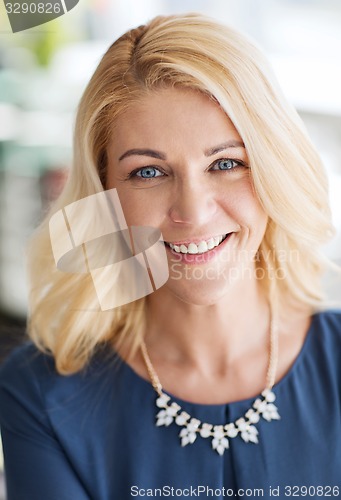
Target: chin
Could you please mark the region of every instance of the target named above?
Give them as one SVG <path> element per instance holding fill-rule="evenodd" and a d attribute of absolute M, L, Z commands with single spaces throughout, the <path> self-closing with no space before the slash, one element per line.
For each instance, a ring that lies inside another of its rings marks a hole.
<path fill-rule="evenodd" d="M 220 301 L 229 291 L 232 287 L 232 283 L 230 283 L 225 279 L 214 279 L 216 280 L 190 278 L 177 280 L 171 276 L 165 286 L 172 294 L 185 303 L 200 306 L 208 306 L 213 305 Z"/>

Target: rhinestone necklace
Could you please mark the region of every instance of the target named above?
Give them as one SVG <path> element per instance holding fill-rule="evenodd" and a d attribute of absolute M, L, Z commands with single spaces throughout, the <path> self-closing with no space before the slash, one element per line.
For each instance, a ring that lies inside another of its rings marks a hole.
<path fill-rule="evenodd" d="M 168 426 L 174 423 L 181 428 L 179 435 L 181 439 L 181 446 L 185 446 L 194 443 L 198 436 L 205 438 L 211 438 L 212 449 L 222 456 L 229 447 L 229 440 L 239 435 L 246 443 L 258 443 L 258 430 L 256 425 L 262 418 L 269 422 L 273 420 L 279 420 L 280 416 L 277 408 L 274 403 L 276 397 L 272 389 L 275 382 L 276 373 L 278 361 L 278 335 L 277 328 L 271 319 L 270 326 L 269 359 L 265 388 L 254 402 L 251 408 L 246 412 L 244 416 L 233 422 L 221 425 L 215 425 L 208 423 L 204 423 L 182 410 L 181 406 L 171 399 L 171 397 L 164 392 L 157 374 L 152 364 L 144 340 L 141 344 L 141 351 L 152 385 L 158 396 L 156 400 L 156 405 L 159 411 L 156 416 L 156 426 Z"/>

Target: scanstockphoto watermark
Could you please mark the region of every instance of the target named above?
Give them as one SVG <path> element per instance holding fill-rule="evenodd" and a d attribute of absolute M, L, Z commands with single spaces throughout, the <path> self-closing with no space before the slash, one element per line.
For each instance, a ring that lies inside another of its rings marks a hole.
<path fill-rule="evenodd" d="M 263 249 L 261 248 L 254 252 L 244 249 L 232 248 L 224 252 L 217 253 L 215 257 L 215 262 L 227 263 L 232 262 L 236 263 L 249 262 L 259 263 L 276 262 L 279 264 L 292 263 L 299 263 L 301 260 L 301 252 L 297 249 L 290 249 L 286 250 L 282 249 L 277 249 L 274 244 L 271 249 Z M 205 253 L 199 254 L 193 254 L 187 253 L 186 258 L 187 262 L 199 263 L 204 263 L 206 258 Z M 173 262 L 180 262 L 182 259 L 182 254 L 173 250 L 172 253 L 172 258 Z"/>
<path fill-rule="evenodd" d="M 219 269 L 210 266 L 206 267 L 195 267 L 185 264 L 176 263 L 171 265 L 170 270 L 171 268 L 170 278 L 176 281 L 184 279 L 190 281 L 196 281 L 207 280 L 212 281 L 220 279 L 230 282 L 242 279 L 242 280 L 254 278 L 261 280 L 267 279 L 270 280 L 286 280 L 286 268 L 269 269 L 260 267 L 251 268 L 249 267 L 239 267 L 235 266 L 227 268 Z"/>
<path fill-rule="evenodd" d="M 259 250 L 254 254 L 247 250 L 243 250 L 233 249 L 225 253 L 218 253 L 212 266 L 205 262 L 205 254 L 186 254 L 186 264 L 183 262 L 181 254 L 172 251 L 172 262 L 170 266 L 170 277 L 174 280 L 209 280 L 224 279 L 228 281 L 234 281 L 238 279 L 248 279 L 255 278 L 259 280 L 286 280 L 287 268 L 286 263 L 300 263 L 300 252 L 296 249 L 286 251 L 284 250 L 277 251 L 274 246 L 272 250 Z M 271 262 L 276 262 L 276 266 L 270 265 L 266 265 Z M 200 267 L 201 263 L 206 265 Z"/>
<path fill-rule="evenodd" d="M 182 488 L 176 488 L 172 486 L 166 485 L 159 488 L 143 488 L 136 485 L 130 487 L 130 496 L 139 498 L 146 497 L 154 497 L 158 498 L 163 497 L 186 497 L 225 498 L 230 497 L 235 498 L 246 497 L 250 498 L 273 497 L 306 497 L 310 498 L 323 497 L 339 497 L 340 493 L 340 487 L 336 485 L 303 485 L 299 486 L 291 485 L 282 486 L 270 485 L 266 488 L 240 488 L 236 489 L 223 487 L 219 488 L 213 488 L 206 485 L 199 485 Z"/>
<path fill-rule="evenodd" d="M 264 488 L 243 488 L 235 489 L 222 487 L 220 488 L 212 488 L 206 485 L 191 486 L 187 488 L 176 488 L 172 486 L 165 485 L 160 488 L 141 488 L 136 485 L 130 487 L 130 493 L 131 497 L 154 497 L 158 498 L 163 497 L 193 497 L 191 498 L 200 497 L 209 497 L 213 498 L 232 497 L 247 497 L 251 498 L 260 497 L 264 497 Z"/>
<path fill-rule="evenodd" d="M 71 203 L 58 211 L 50 218 L 49 225 L 51 245 L 56 266 L 60 271 L 73 274 L 90 274 L 101 311 L 108 310 L 128 304 L 152 293 L 165 284 L 169 276 L 169 271 L 166 251 L 161 232 L 156 228 L 145 226 L 127 226 L 116 188 L 94 194 Z"/>
<path fill-rule="evenodd" d="M 65 14 L 75 7 L 79 2 L 79 0 L 31 0 L 27 1 L 17 0 L 3 0 L 13 34 L 22 31 L 44 24 L 57 18 Z"/>

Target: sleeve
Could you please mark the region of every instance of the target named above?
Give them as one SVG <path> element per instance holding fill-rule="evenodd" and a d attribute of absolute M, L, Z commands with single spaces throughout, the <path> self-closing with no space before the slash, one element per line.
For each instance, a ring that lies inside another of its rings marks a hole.
<path fill-rule="evenodd" d="M 23 348 L 15 351 L 0 369 L 0 426 L 3 446 L 7 495 L 7 500 L 89 500 L 89 496 L 55 436 L 44 407 L 39 377 L 44 373 L 36 373 L 37 362 L 28 363 L 27 356 L 23 356 Z"/>

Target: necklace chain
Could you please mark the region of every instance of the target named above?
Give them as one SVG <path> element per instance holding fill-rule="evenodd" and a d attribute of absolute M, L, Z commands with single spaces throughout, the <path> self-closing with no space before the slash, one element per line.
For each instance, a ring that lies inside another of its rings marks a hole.
<path fill-rule="evenodd" d="M 258 443 L 258 430 L 255 425 L 258 423 L 261 417 L 269 422 L 273 420 L 279 420 L 280 418 L 277 407 L 273 404 L 276 398 L 272 389 L 275 383 L 278 361 L 278 329 L 271 317 L 270 324 L 269 353 L 268 367 L 266 378 L 266 385 L 259 398 L 255 400 L 252 406 L 245 414 L 245 415 L 234 422 L 223 425 L 215 425 L 204 423 L 197 419 L 192 417 L 186 412 L 163 391 L 162 385 L 152 363 L 144 339 L 141 343 L 141 351 L 152 385 L 158 396 L 156 401 L 156 405 L 159 410 L 156 416 L 157 419 L 156 426 L 168 426 L 174 422 L 177 425 L 182 428 L 179 434 L 182 446 L 194 443 L 198 435 L 204 438 L 212 437 L 212 448 L 222 455 L 229 446 L 229 438 L 233 438 L 239 435 L 245 442 Z"/>

